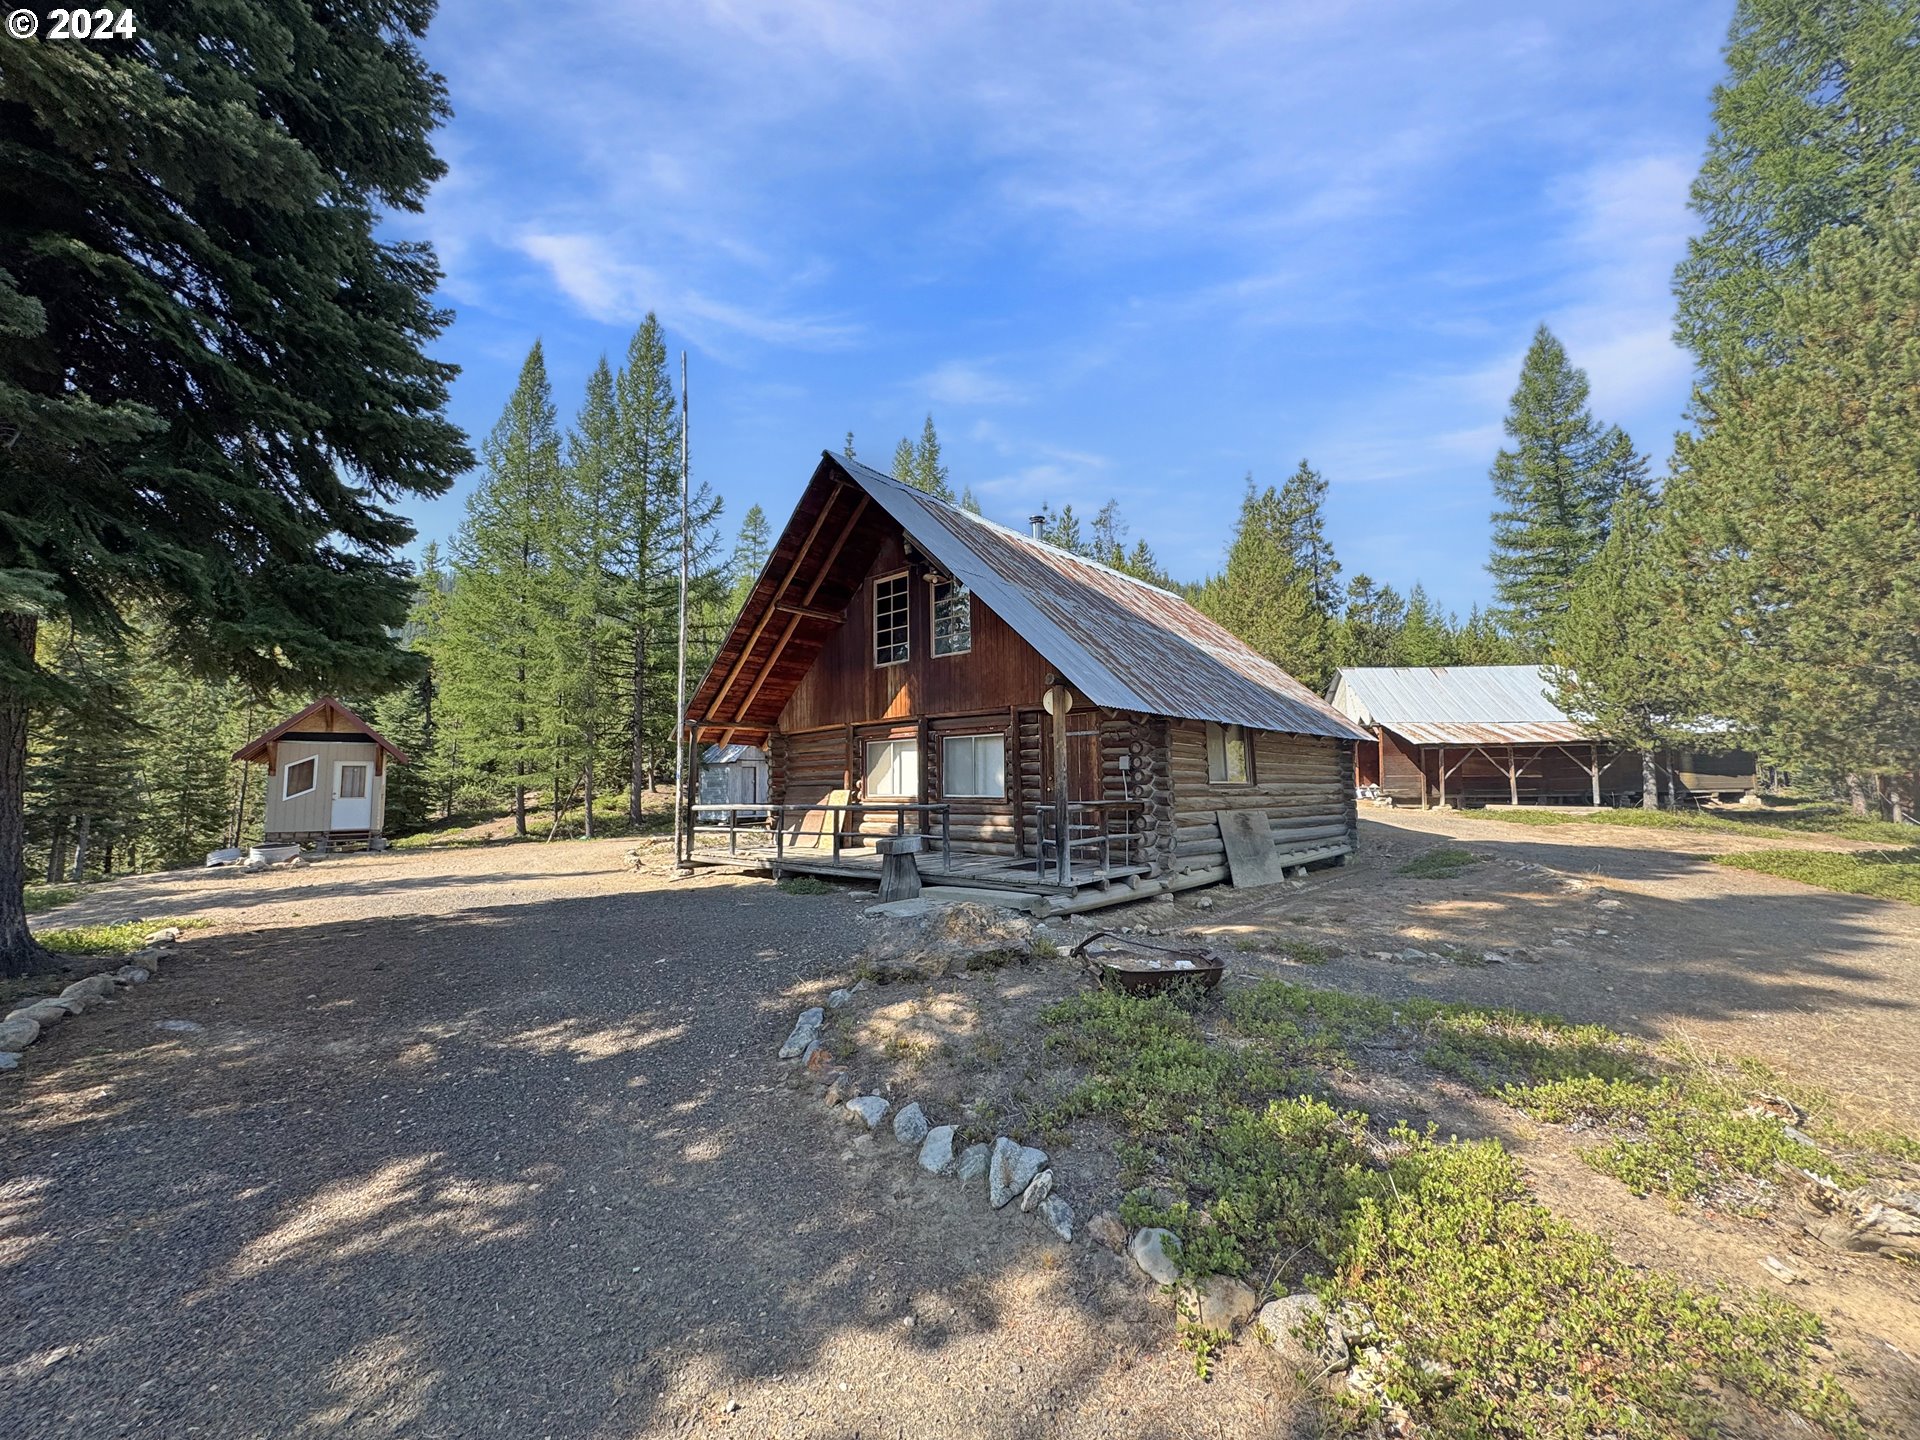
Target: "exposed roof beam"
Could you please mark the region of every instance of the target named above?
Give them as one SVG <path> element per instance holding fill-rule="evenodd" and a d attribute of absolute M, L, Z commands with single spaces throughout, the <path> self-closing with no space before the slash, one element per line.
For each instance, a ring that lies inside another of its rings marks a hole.
<path fill-rule="evenodd" d="M 720 711 L 727 695 L 775 613 L 775 607 L 769 607 L 760 619 L 731 666 L 712 703 L 706 707 L 707 715 L 712 716 Z M 792 583 L 833 507 L 834 502 L 845 490 L 845 486 L 836 484 L 828 496 L 783 578 L 773 592 L 776 599 L 784 594 Z M 865 507 L 866 499 L 863 493 L 856 515 Z"/>

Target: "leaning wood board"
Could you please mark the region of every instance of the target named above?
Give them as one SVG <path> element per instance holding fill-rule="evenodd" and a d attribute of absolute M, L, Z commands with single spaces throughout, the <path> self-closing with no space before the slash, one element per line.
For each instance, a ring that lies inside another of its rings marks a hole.
<path fill-rule="evenodd" d="M 1285 865 L 1273 838 L 1272 827 L 1264 810 L 1216 811 L 1217 821 L 1226 852 L 1232 883 L 1237 889 L 1280 883 L 1285 877 Z"/>

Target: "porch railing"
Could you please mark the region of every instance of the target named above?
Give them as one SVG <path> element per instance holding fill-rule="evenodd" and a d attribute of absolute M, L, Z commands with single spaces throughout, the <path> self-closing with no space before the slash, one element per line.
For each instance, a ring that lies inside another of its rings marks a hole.
<path fill-rule="evenodd" d="M 1059 885 L 1073 884 L 1073 866 L 1083 861 L 1094 870 L 1095 878 L 1104 878 L 1117 868 L 1136 869 L 1143 863 L 1144 843 L 1141 821 L 1145 810 L 1144 802 L 1132 800 L 1094 800 L 1069 802 L 1063 808 L 1051 802 L 1034 805 L 1036 828 L 1035 878 L 1046 880 L 1051 868 Z"/>
<path fill-rule="evenodd" d="M 948 804 L 877 801 L 809 804 L 694 804 L 689 819 L 689 858 L 727 858 L 737 860 L 769 860 L 776 865 L 788 859 L 844 861 L 847 850 L 870 850 L 872 840 L 911 834 L 923 835 L 929 852 L 938 854 L 941 871 L 951 870 L 952 856 L 950 811 Z M 869 829 L 875 814 L 891 821 L 890 829 Z M 823 818 L 817 826 L 808 822 L 815 814 Z"/>

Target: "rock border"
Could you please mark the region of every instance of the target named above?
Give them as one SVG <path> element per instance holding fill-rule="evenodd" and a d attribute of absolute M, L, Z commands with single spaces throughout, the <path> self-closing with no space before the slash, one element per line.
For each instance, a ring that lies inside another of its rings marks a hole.
<path fill-rule="evenodd" d="M 68 984 L 59 994 L 26 1001 L 0 1019 L 0 1072 L 18 1069 L 23 1051 L 39 1040 L 50 1028 L 99 1005 L 123 989 L 144 984 L 160 975 L 163 959 L 171 963 L 171 951 L 182 933 L 178 927 L 166 926 L 144 937 L 143 946 L 115 970 L 98 972 Z"/>

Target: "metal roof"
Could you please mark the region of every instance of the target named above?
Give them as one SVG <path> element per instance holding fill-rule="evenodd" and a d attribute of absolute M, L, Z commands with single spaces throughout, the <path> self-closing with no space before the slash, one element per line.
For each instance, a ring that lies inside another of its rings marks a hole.
<path fill-rule="evenodd" d="M 765 763 L 768 759 L 765 751 L 758 747 L 740 743 L 709 746 L 702 755 L 702 763 L 709 766 L 745 762 Z"/>
<path fill-rule="evenodd" d="M 1367 667 L 1341 669 L 1329 692 L 1329 701 L 1346 716 L 1364 725 L 1382 725 L 1415 744 L 1554 744 L 1603 738 L 1568 717 L 1550 697 L 1551 684 L 1543 666 Z"/>
<path fill-rule="evenodd" d="M 1046 659 L 1080 693 L 1097 706 L 1293 733 L 1347 739 L 1369 739 L 1333 706 L 1173 593 L 969 513 L 859 463 L 828 452 L 825 457 L 872 497 L 941 568 L 964 585 Z"/>

